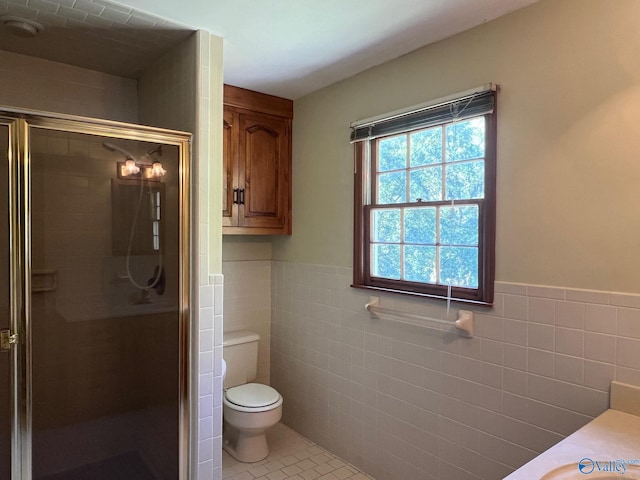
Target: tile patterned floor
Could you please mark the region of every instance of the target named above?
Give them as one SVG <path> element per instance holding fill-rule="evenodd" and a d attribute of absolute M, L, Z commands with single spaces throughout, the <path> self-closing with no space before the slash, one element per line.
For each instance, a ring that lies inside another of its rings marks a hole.
<path fill-rule="evenodd" d="M 264 461 L 253 463 L 240 463 L 223 451 L 223 480 L 374 480 L 356 468 L 328 452 L 284 425 L 279 423 L 268 432 L 268 440 L 270 448 L 270 454 Z"/>

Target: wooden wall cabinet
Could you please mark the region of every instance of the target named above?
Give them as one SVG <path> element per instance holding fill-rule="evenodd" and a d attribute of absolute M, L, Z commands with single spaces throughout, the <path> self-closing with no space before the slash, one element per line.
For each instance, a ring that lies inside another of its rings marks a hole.
<path fill-rule="evenodd" d="M 223 234 L 255 234 L 260 235 L 291 234 L 291 127 L 293 112 L 293 101 L 227 85 L 224 85 L 224 98 L 223 166 L 224 170 L 223 187 Z"/>

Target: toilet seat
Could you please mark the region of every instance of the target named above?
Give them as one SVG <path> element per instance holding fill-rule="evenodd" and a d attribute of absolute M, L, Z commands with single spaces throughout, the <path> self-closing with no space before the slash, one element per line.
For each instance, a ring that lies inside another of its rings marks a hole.
<path fill-rule="evenodd" d="M 238 411 L 247 412 L 261 412 L 271 410 L 276 408 L 282 404 L 282 397 L 277 391 L 270 386 L 256 383 L 249 383 L 227 389 L 224 393 L 223 403 L 228 407 Z"/>

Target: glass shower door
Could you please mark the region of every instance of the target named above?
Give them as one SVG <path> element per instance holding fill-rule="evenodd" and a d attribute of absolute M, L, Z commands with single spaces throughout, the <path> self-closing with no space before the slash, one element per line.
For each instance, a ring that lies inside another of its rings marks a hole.
<path fill-rule="evenodd" d="M 0 158 L 2 162 L 0 169 L 0 217 L 0 225 L 4 226 L 3 232 L 0 236 L 0 329 L 8 329 L 10 324 L 9 255 L 10 255 L 9 244 L 9 164 L 8 157 L 9 129 L 7 125 L 0 125 Z M 10 366 L 11 352 L 0 352 L 0 480 L 10 480 L 11 472 L 11 395 Z"/>
<path fill-rule="evenodd" d="M 32 467 L 34 480 L 177 480 L 180 476 L 180 428 L 181 414 L 180 347 L 181 309 L 180 148 L 174 145 L 42 128 L 30 127 L 31 266 L 31 327 Z M 152 164 L 160 159 L 164 172 L 151 170 Z M 126 160 L 134 163 L 129 171 Z"/>

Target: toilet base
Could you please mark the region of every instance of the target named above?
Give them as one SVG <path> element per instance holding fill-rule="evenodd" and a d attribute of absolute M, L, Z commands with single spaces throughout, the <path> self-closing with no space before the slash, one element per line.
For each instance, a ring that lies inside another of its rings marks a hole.
<path fill-rule="evenodd" d="M 238 430 L 225 422 L 225 429 L 223 437 L 223 447 L 226 452 L 237 460 L 244 463 L 254 463 L 265 459 L 269 455 L 269 450 L 266 438 L 266 431 L 258 432 L 244 432 L 240 435 Z"/>

